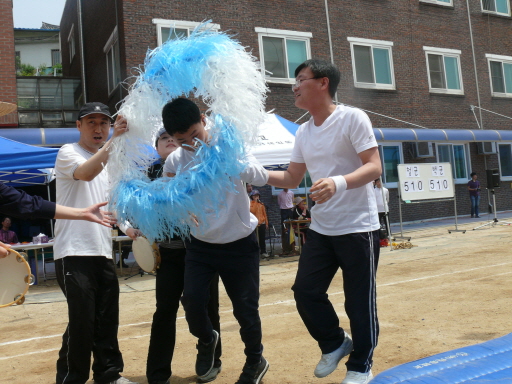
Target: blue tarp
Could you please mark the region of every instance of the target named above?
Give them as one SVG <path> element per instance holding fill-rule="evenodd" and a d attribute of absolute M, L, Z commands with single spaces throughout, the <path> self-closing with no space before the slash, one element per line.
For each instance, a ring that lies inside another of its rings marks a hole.
<path fill-rule="evenodd" d="M 51 180 L 51 172 L 46 169 L 53 169 L 56 158 L 59 148 L 43 148 L 25 144 L 1 137 L 0 138 L 0 182 L 7 183 L 11 186 L 25 186 L 33 184 L 48 184 Z"/>

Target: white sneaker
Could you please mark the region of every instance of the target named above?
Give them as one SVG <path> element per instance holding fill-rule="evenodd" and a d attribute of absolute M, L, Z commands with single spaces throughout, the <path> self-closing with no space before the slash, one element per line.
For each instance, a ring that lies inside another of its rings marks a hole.
<path fill-rule="evenodd" d="M 347 371 L 347 374 L 345 378 L 341 383 L 342 384 L 366 384 L 370 382 L 373 377 L 372 371 L 371 370 L 368 372 L 364 373 L 353 371 Z"/>
<path fill-rule="evenodd" d="M 353 349 L 353 344 L 351 339 L 349 335 L 345 332 L 345 338 L 342 344 L 339 348 L 332 352 L 327 354 L 322 354 L 320 362 L 318 363 L 314 372 L 315 376 L 319 378 L 325 377 L 331 373 L 336 369 L 338 364 L 341 359 L 349 354 Z"/>

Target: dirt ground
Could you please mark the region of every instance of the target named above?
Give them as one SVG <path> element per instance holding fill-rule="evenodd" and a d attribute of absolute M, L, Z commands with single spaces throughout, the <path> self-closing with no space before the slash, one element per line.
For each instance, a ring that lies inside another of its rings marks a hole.
<path fill-rule="evenodd" d="M 374 374 L 403 363 L 446 351 L 482 342 L 511 333 L 512 303 L 512 267 L 511 244 L 512 226 L 489 226 L 476 230 L 467 224 L 468 233 L 456 232 L 449 234 L 446 227 L 429 228 L 406 234 L 412 238 L 413 249 L 391 251 L 382 247 L 378 275 L 378 307 L 381 331 L 379 343 L 374 356 Z M 263 327 L 264 354 L 271 365 L 263 383 L 284 383 L 340 383 L 346 374 L 343 362 L 329 377 L 321 379 L 314 378 L 313 371 L 320 357 L 320 350 L 307 332 L 296 310 L 291 290 L 296 271 L 298 256 L 262 262 L 260 310 Z M 67 310 L 55 280 L 49 280 L 47 284 L 32 287 L 24 305 L 0 309 L 0 383 L 55 383 L 55 362 L 67 321 Z M 128 280 L 121 278 L 120 319 L 119 340 L 125 363 L 124 376 L 141 383 L 146 383 L 145 368 L 152 315 L 154 310 L 154 276 L 137 276 Z M 215 382 L 220 384 L 234 383 L 238 377 L 244 362 L 243 347 L 238 334 L 239 327 L 233 316 L 230 302 L 221 286 L 221 328 L 224 350 L 222 371 Z M 181 308 L 178 323 L 178 334 L 171 383 L 194 383 L 195 340 L 189 333 Z M 348 321 L 343 308 L 342 278 L 338 273 L 330 287 L 329 296 L 338 311 L 342 326 L 348 328 Z"/>

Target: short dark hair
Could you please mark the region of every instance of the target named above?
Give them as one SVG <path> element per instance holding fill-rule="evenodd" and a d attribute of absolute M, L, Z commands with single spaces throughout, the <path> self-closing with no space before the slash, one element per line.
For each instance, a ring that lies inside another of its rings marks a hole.
<path fill-rule="evenodd" d="M 178 98 L 164 105 L 162 112 L 162 119 L 165 130 L 172 136 L 176 133 L 185 133 L 191 126 L 200 122 L 201 120 L 201 114 L 197 105 L 191 100 L 184 98 Z"/>
<path fill-rule="evenodd" d="M 295 71 L 295 77 L 297 77 L 300 71 L 305 68 L 310 68 L 315 78 L 320 78 L 327 77 L 329 80 L 329 93 L 331 97 L 334 97 L 340 80 L 340 72 L 338 68 L 333 64 L 324 60 L 312 59 L 307 60 L 298 66 Z"/>
<path fill-rule="evenodd" d="M 477 173 L 475 172 L 473 172 L 469 175 L 472 177 L 475 175 L 477 175 Z"/>

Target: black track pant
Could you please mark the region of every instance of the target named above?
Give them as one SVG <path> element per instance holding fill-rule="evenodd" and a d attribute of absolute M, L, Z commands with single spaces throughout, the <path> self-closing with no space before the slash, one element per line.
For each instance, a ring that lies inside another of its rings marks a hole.
<path fill-rule="evenodd" d="M 55 261 L 57 280 L 67 300 L 68 308 L 68 326 L 63 336 L 63 341 L 57 364 L 56 384 L 84 384 L 88 381 L 91 364 L 91 352 L 94 359 L 92 367 L 94 380 L 99 383 L 107 383 L 119 378 L 124 366 L 117 338 L 119 319 L 119 286 L 113 261 L 103 256 L 69 256 Z"/>
<path fill-rule="evenodd" d="M 185 312 L 190 332 L 201 341 L 207 343 L 211 341 L 213 326 L 207 312 L 207 307 L 209 299 L 210 283 L 217 273 L 223 281 L 224 286 L 233 306 L 233 313 L 240 326 L 240 334 L 245 347 L 246 363 L 251 364 L 259 363 L 263 351 L 261 322 L 259 314 L 259 250 L 254 231 L 247 237 L 230 243 L 222 244 L 207 243 L 191 237 L 191 240 L 186 242 L 185 277 L 182 302 Z"/>
<path fill-rule="evenodd" d="M 323 235 L 310 229 L 308 233 L 308 238 L 303 248 L 293 289 L 298 311 L 310 334 L 318 343 L 323 355 L 332 352 L 340 346 L 344 338 L 337 314 L 326 293 L 332 280 L 339 268 L 342 269 L 346 313 L 349 319 L 354 348 L 347 362 L 348 370 L 366 372 L 371 369 L 373 353 L 377 344 L 379 329 L 376 306 L 376 273 L 380 249 L 378 231 L 332 236 Z"/>

